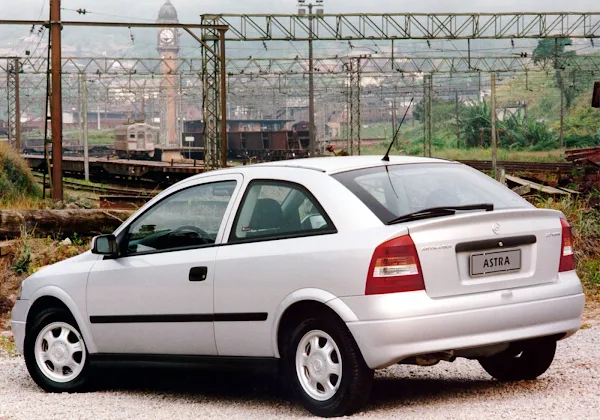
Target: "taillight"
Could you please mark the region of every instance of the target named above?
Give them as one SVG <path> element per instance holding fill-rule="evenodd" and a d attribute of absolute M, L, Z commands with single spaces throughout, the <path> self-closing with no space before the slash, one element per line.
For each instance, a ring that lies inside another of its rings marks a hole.
<path fill-rule="evenodd" d="M 575 270 L 575 261 L 573 251 L 573 245 L 571 228 L 567 221 L 561 218 L 562 231 L 562 235 L 561 254 L 560 259 L 559 272 L 563 272 L 568 271 Z"/>
<path fill-rule="evenodd" d="M 382 244 L 377 247 L 373 255 L 370 265 L 366 284 L 365 295 L 381 294 L 424 290 L 424 282 L 421 268 L 415 245 L 410 236 L 406 235 L 389 241 Z"/>

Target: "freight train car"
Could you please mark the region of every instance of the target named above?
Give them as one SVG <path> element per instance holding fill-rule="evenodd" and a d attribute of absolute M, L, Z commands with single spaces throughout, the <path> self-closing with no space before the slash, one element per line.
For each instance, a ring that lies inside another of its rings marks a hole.
<path fill-rule="evenodd" d="M 253 157 L 265 160 L 279 160 L 293 158 L 306 157 L 308 147 L 307 136 L 303 129 L 297 130 L 284 129 L 284 125 L 289 120 L 230 120 L 227 134 L 228 146 L 228 160 L 245 160 Z M 195 120 L 184 123 L 183 139 L 193 137 L 193 142 L 184 142 L 184 146 L 190 146 L 196 149 L 204 147 L 204 121 Z M 202 152 L 191 152 L 191 158 L 203 159 Z"/>

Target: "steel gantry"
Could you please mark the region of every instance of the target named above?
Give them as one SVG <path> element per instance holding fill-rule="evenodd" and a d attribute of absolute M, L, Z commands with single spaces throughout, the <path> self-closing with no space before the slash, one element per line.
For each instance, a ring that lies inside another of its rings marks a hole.
<path fill-rule="evenodd" d="M 393 73 L 449 73 L 492 72 L 496 73 L 534 71 L 549 71 L 555 69 L 554 60 L 537 60 L 533 54 L 519 53 L 512 55 L 490 55 L 480 56 L 446 55 L 394 56 L 381 54 L 375 55 L 333 55 L 314 58 L 313 71 L 317 74 L 331 74 L 345 72 L 344 65 L 351 59 L 361 58 L 361 73 L 366 74 Z M 62 71 L 64 75 L 85 73 L 98 76 L 111 75 L 150 76 L 160 77 L 161 73 L 161 66 L 168 69 L 169 74 L 197 77 L 203 73 L 203 59 L 183 58 L 176 60 L 157 58 L 128 58 L 62 57 Z M 308 74 L 310 70 L 307 58 L 297 57 L 247 57 L 226 59 L 226 71 L 228 75 L 259 75 L 266 74 L 277 75 Z M 46 57 L 8 57 L 0 62 L 0 71 L 7 72 L 15 59 L 19 59 L 21 72 L 28 74 L 46 74 Z M 565 55 L 560 58 L 561 66 L 575 71 L 600 71 L 600 56 L 592 55 Z"/>
<path fill-rule="evenodd" d="M 366 39 L 381 40 L 404 39 L 493 39 L 561 37 L 580 38 L 600 38 L 600 12 L 581 13 L 569 12 L 536 13 L 525 12 L 523 13 L 448 13 L 336 14 L 315 15 L 313 21 L 312 40 L 351 40 Z M 266 41 L 271 40 L 292 41 L 309 41 L 311 32 L 308 24 L 302 15 L 244 14 L 223 14 L 217 16 L 216 22 L 230 26 L 226 41 Z"/>

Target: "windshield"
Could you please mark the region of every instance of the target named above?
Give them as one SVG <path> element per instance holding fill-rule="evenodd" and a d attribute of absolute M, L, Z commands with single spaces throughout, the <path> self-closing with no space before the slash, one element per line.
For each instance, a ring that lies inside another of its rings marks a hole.
<path fill-rule="evenodd" d="M 345 172 L 332 176 L 340 182 L 356 195 L 384 224 L 400 217 L 419 211 L 438 207 L 478 205 L 482 203 L 493 204 L 494 210 L 512 208 L 527 208 L 532 206 L 519 196 L 486 175 L 467 166 L 451 163 L 436 163 L 432 164 L 411 164 L 383 166 Z"/>

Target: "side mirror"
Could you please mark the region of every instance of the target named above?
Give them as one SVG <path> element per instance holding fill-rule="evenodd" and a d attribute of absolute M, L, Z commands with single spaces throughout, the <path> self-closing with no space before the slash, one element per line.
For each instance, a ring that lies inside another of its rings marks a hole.
<path fill-rule="evenodd" d="M 118 246 L 116 238 L 113 234 L 97 236 L 92 239 L 91 248 L 91 252 L 94 254 L 103 255 L 112 257 L 116 257 L 118 254 Z"/>

